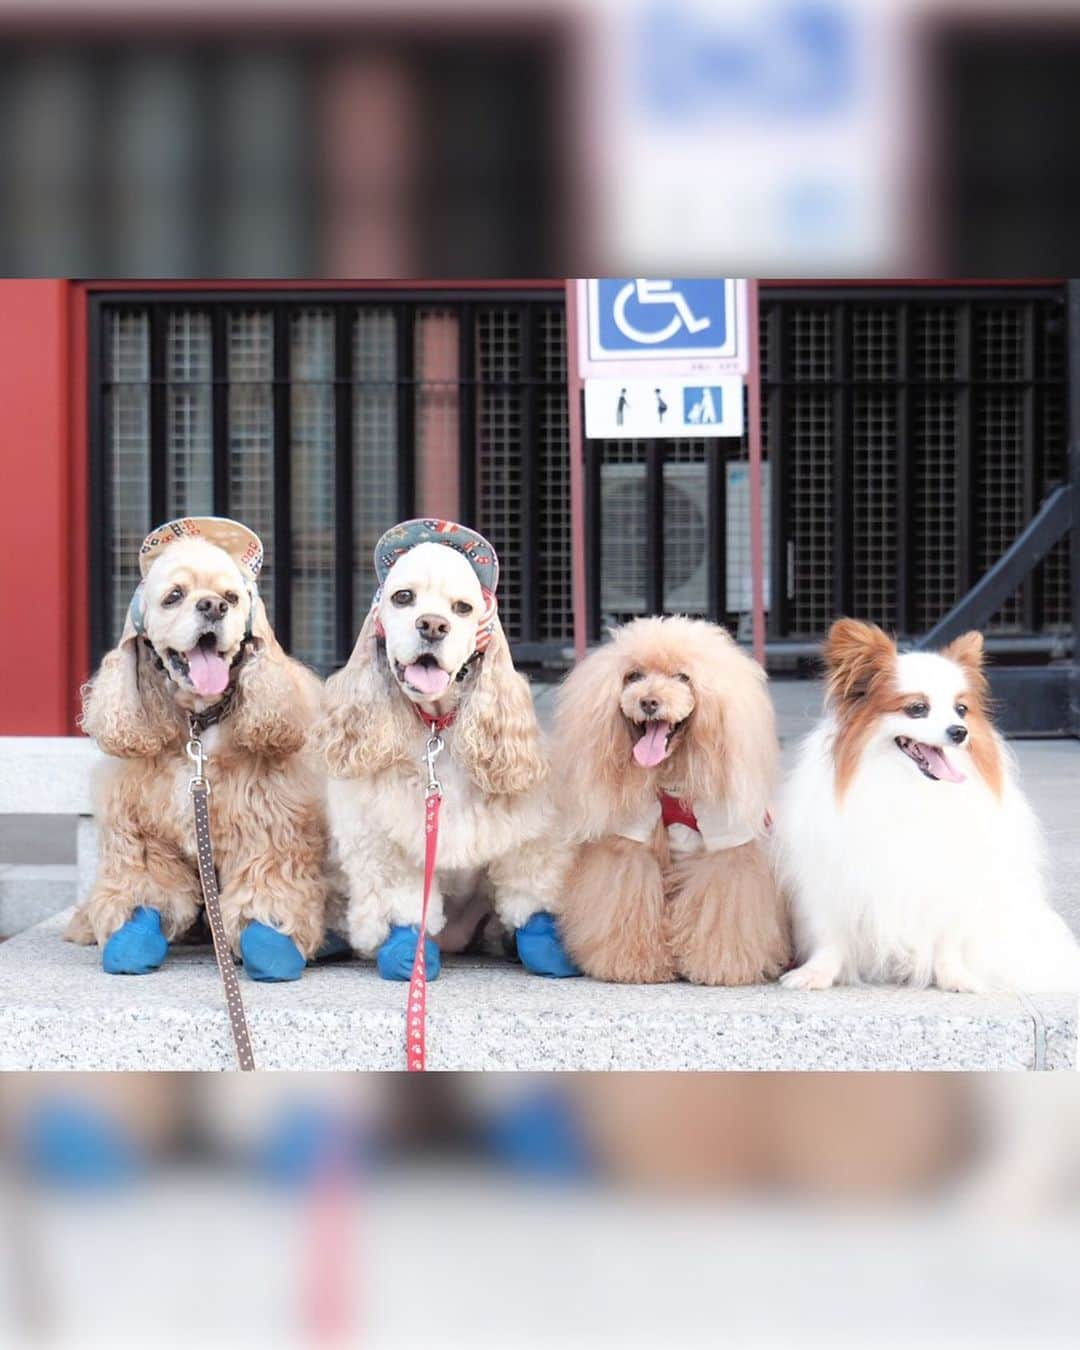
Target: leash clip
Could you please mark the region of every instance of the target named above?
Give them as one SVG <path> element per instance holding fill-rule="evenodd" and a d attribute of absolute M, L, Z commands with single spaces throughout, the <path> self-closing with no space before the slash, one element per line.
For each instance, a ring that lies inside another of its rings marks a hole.
<path fill-rule="evenodd" d="M 437 796 L 442 797 L 442 789 L 435 770 L 435 761 L 442 752 L 445 744 L 441 736 L 433 730 L 426 744 L 425 757 L 428 776 L 428 780 L 425 791 L 426 797 Z"/>
<path fill-rule="evenodd" d="M 193 717 L 189 721 L 190 737 L 185 747 L 185 751 L 195 768 L 195 772 L 189 783 L 189 794 L 193 793 L 199 787 L 209 792 L 210 784 L 204 772 L 207 757 Z"/>

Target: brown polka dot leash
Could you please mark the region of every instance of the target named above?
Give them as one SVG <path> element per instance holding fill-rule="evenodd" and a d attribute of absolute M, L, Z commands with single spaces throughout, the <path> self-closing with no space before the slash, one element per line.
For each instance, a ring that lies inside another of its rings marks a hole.
<path fill-rule="evenodd" d="M 189 784 L 189 792 L 192 798 L 199 874 L 204 903 L 224 992 L 237 1064 L 241 1071 L 253 1071 L 256 1067 L 239 984 L 230 948 L 223 925 L 217 876 L 213 857 L 208 806 L 210 783 L 204 772 L 206 758 L 196 722 L 192 718 L 186 751 L 196 770 Z"/>

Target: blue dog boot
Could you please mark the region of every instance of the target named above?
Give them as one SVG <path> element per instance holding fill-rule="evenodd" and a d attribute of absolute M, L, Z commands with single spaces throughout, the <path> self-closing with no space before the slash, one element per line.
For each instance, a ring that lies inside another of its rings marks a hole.
<path fill-rule="evenodd" d="M 581 973 L 566 952 L 556 925 L 554 916 L 547 912 L 538 912 L 516 931 L 516 941 L 518 956 L 524 966 L 532 973 L 554 978 L 577 976 Z"/>
<path fill-rule="evenodd" d="M 328 930 L 320 947 L 314 956 L 310 959 L 309 964 L 348 959 L 353 955 L 351 945 L 347 939 L 333 930 Z"/>
<path fill-rule="evenodd" d="M 597 1169 L 578 1112 L 564 1089 L 544 1087 L 513 1097 L 499 1109 L 483 1128 L 484 1141 L 493 1157 L 519 1176 L 554 1181 L 579 1181 L 591 1179 Z"/>
<path fill-rule="evenodd" d="M 411 975 L 419 931 L 418 926 L 394 926 L 376 953 L 377 967 L 382 978 L 389 980 L 408 981 Z M 441 965 L 441 953 L 435 941 L 429 937 L 425 937 L 425 962 L 426 978 L 429 983 L 439 976 Z"/>
<path fill-rule="evenodd" d="M 251 979 L 262 982 L 285 982 L 299 979 L 305 967 L 305 959 L 291 938 L 275 929 L 258 921 L 253 921 L 245 928 L 240 939 L 240 951 L 245 970 Z"/>
<path fill-rule="evenodd" d="M 340 1123 L 322 1104 L 305 1105 L 295 1103 L 270 1114 L 266 1134 L 255 1148 L 253 1160 L 259 1173 L 273 1183 L 287 1187 L 309 1185 L 318 1178 L 347 1172 L 347 1159 Z"/>
<path fill-rule="evenodd" d="M 149 973 L 160 967 L 168 951 L 168 942 L 162 931 L 160 915 L 157 909 L 138 907 L 130 918 L 107 940 L 102 953 L 102 966 L 107 973 L 137 975 Z"/>
<path fill-rule="evenodd" d="M 38 1180 L 57 1187 L 92 1188 L 112 1188 L 132 1180 L 141 1167 L 142 1158 L 138 1147 L 120 1122 L 91 1104 L 73 1097 L 46 1100 L 38 1104 L 23 1125 L 21 1151 L 29 1174 Z"/>

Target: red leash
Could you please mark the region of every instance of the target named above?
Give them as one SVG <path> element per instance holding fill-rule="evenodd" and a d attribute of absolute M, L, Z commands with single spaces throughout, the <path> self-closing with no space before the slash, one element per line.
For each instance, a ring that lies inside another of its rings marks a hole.
<path fill-rule="evenodd" d="M 426 1070 L 426 981 L 425 950 L 429 905 L 437 854 L 439 818 L 442 798 L 442 789 L 435 772 L 435 761 L 444 748 L 441 732 L 453 722 L 457 710 L 439 719 L 430 719 L 417 710 L 430 733 L 426 749 L 428 780 L 425 790 L 425 854 L 422 911 L 417 942 L 408 990 L 406 1051 L 408 1072 L 422 1072 Z"/>

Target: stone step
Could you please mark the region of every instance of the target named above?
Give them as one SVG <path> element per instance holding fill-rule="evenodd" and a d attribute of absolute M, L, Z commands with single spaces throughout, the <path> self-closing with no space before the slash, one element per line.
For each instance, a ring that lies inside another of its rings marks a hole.
<path fill-rule="evenodd" d="M 841 989 L 820 993 L 793 993 L 774 986 L 728 990 L 676 985 L 640 987 L 606 985 L 583 979 L 551 981 L 531 976 L 515 965 L 451 957 L 428 996 L 428 1064 L 431 1069 L 583 1070 L 588 1069 L 682 1070 L 949 1070 L 1072 1069 L 1077 1062 L 1077 999 L 1066 996 L 977 996 L 897 989 Z M 59 915 L 0 945 L 0 1069 L 167 1070 L 228 1069 L 234 1064 L 216 968 L 209 948 L 176 948 L 161 971 L 139 979 L 104 975 L 96 948 L 80 948 L 61 941 L 66 915 Z M 357 960 L 308 970 L 298 984 L 260 985 L 241 978 L 258 1065 L 267 1069 L 402 1069 L 405 986 L 381 981 L 370 963 Z"/>
<path fill-rule="evenodd" d="M 61 863 L 41 864 L 0 864 L 0 939 L 13 936 L 71 906 L 77 895 L 77 865 Z"/>

